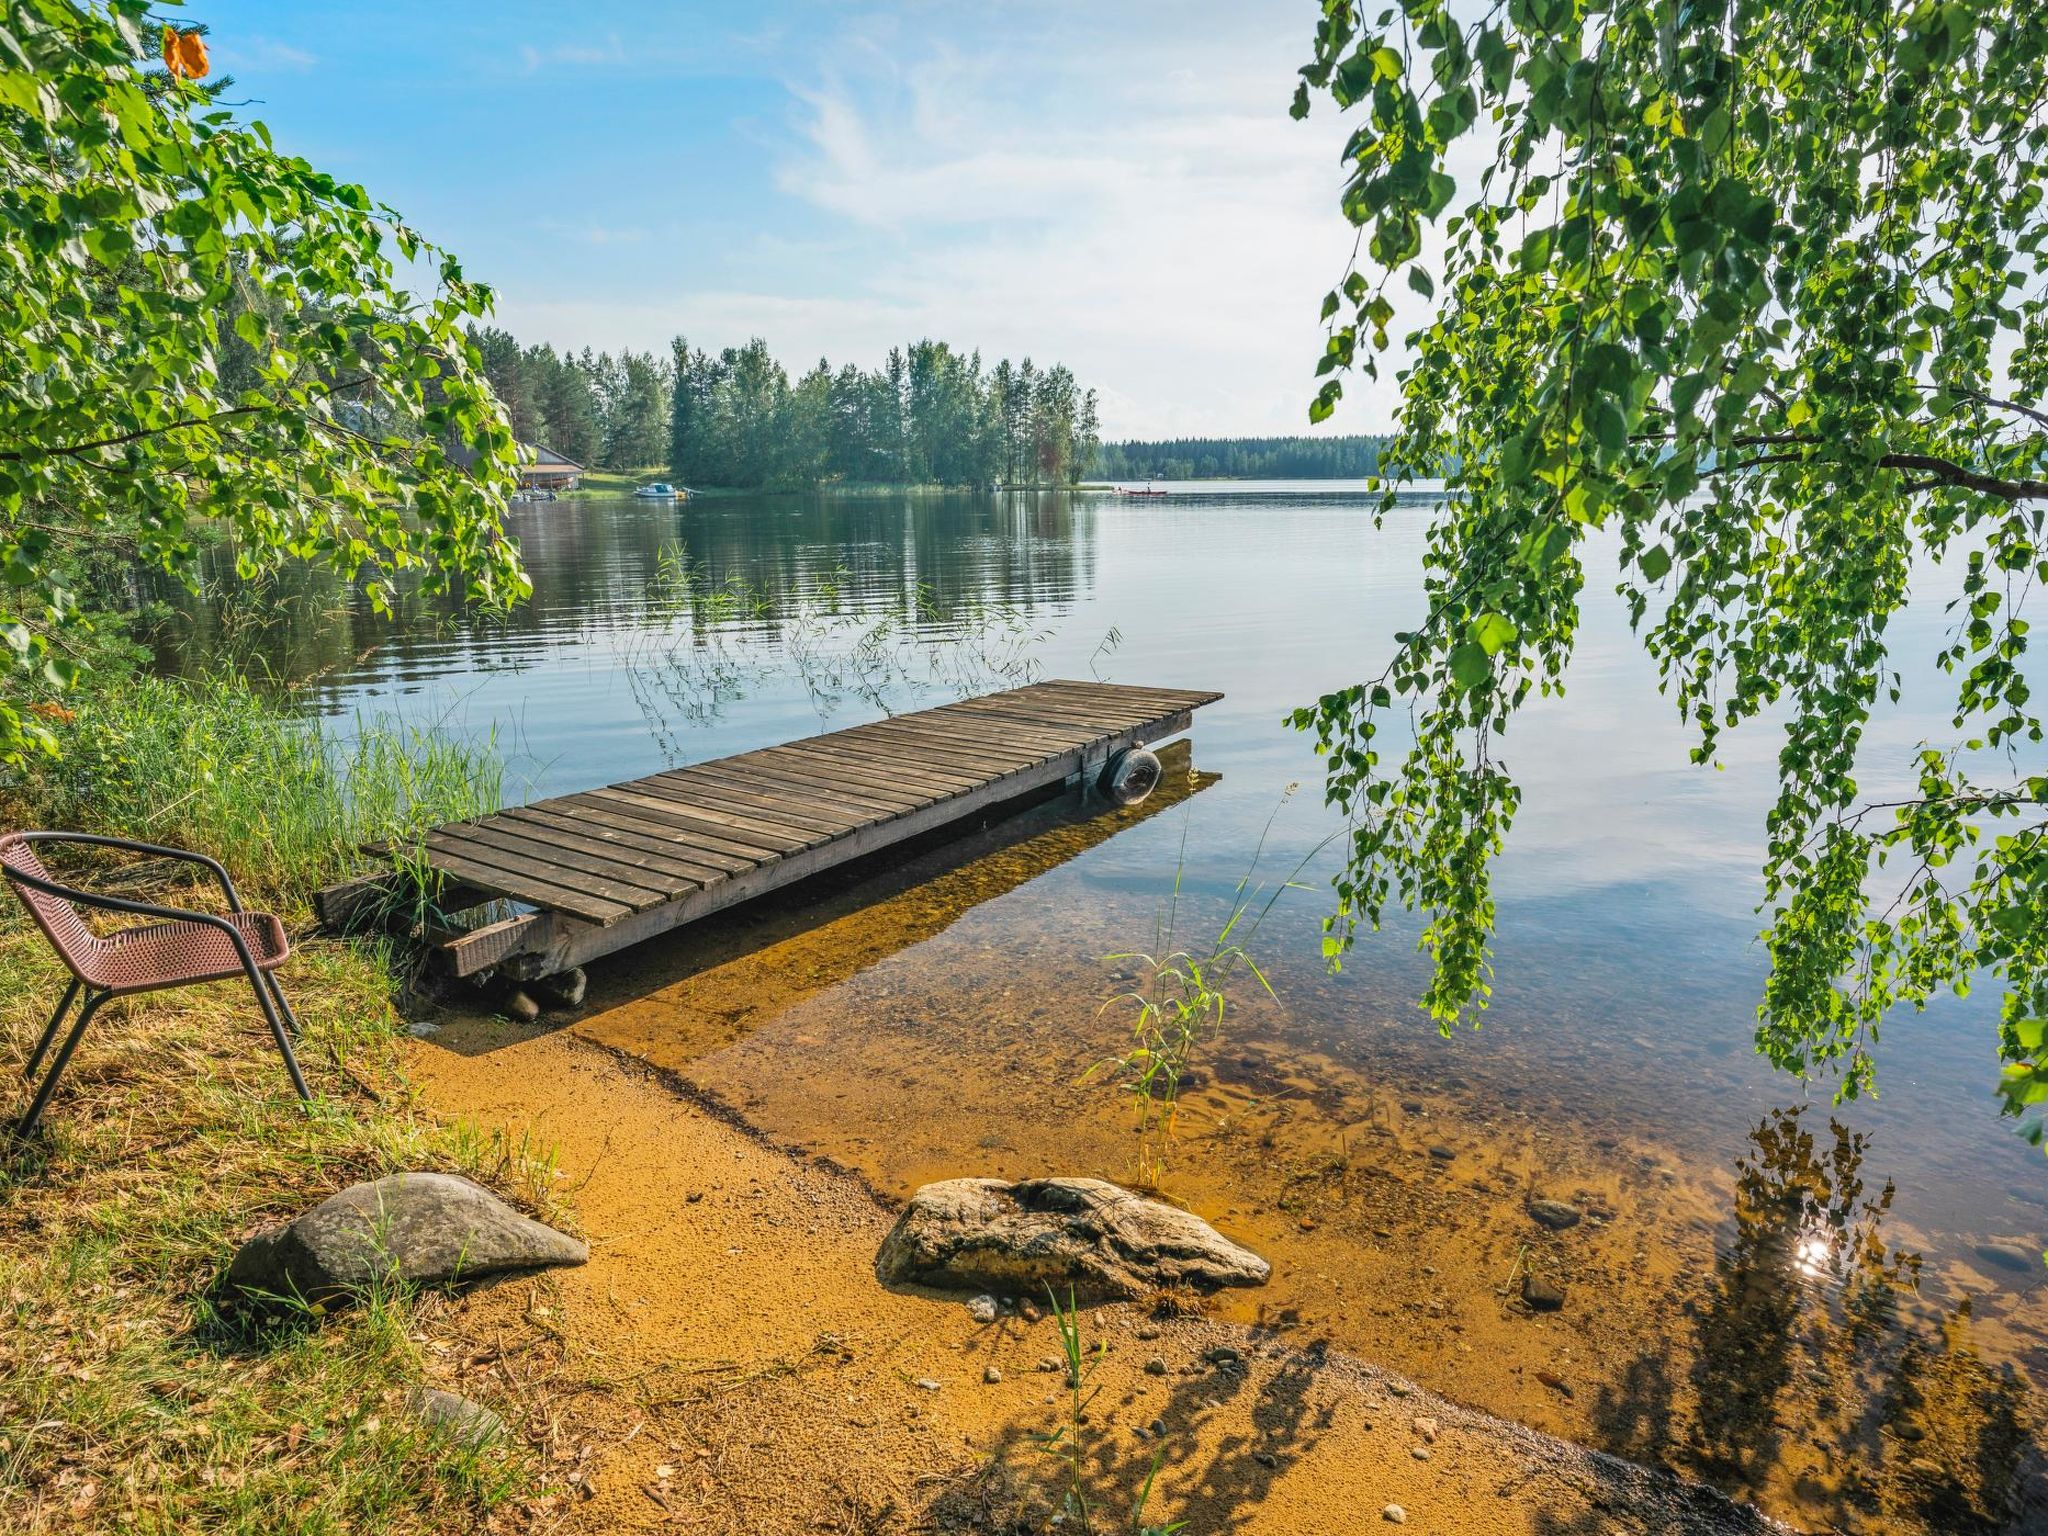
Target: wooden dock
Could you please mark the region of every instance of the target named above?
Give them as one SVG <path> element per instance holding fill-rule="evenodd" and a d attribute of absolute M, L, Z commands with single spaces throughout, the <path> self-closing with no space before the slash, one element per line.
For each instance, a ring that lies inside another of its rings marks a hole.
<path fill-rule="evenodd" d="M 661 934 L 728 906 L 939 828 L 1005 801 L 1066 784 L 1092 785 L 1117 753 L 1187 730 L 1195 710 L 1221 694 L 1059 680 L 1035 684 L 437 827 L 425 836 L 424 860 L 458 908 L 506 898 L 533 910 L 439 939 L 439 960 L 452 975 L 471 975 L 494 968 L 522 980 L 552 974 Z"/>

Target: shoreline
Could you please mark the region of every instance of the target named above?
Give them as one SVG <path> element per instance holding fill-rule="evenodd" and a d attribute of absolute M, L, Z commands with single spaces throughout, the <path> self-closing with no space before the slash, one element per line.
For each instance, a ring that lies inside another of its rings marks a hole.
<path fill-rule="evenodd" d="M 546 1447 L 574 1446 L 566 1529 L 629 1530 L 674 1523 L 684 1503 L 707 1501 L 692 1529 L 734 1530 L 989 1529 L 974 1517 L 1044 1523 L 1058 1471 L 1032 1439 L 1057 1427 L 1056 1379 L 1038 1368 L 1059 1349 L 1052 1321 L 974 1324 L 958 1296 L 881 1287 L 871 1261 L 898 1205 L 846 1167 L 785 1146 L 715 1094 L 569 1027 L 540 1033 L 495 1021 L 461 1020 L 407 1047 L 409 1071 L 430 1112 L 550 1143 L 593 1255 L 587 1268 L 485 1289 L 452 1303 L 456 1331 L 473 1341 L 525 1334 L 526 1375 L 456 1369 L 446 1382 L 524 1420 Z M 1083 1337 L 1109 1344 L 1086 1442 L 1100 1519 L 1117 1521 L 1157 1457 L 1158 1487 L 1146 1519 L 1186 1518 L 1189 1531 L 1318 1531 L 1374 1523 L 1394 1503 L 1417 1528 L 1437 1532 L 1783 1533 L 1792 1529 L 1711 1489 L 1452 1402 L 1360 1358 L 1284 1343 L 1276 1332 L 1207 1318 L 1156 1320 L 1124 1302 L 1083 1310 Z M 1241 1355 L 1241 1367 L 1208 1363 L 1218 1347 Z"/>

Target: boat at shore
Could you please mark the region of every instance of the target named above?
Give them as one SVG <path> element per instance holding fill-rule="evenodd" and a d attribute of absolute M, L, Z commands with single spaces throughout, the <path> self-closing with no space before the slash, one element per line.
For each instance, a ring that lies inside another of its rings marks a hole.
<path fill-rule="evenodd" d="M 655 482 L 635 489 L 632 495 L 637 499 L 679 500 L 688 498 L 689 493 L 688 488 L 678 488 L 666 482 Z"/>

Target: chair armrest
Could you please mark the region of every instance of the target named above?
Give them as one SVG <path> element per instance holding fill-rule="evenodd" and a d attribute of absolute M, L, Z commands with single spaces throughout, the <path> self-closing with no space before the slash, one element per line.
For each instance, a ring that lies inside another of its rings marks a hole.
<path fill-rule="evenodd" d="M 26 841 L 82 844 L 116 849 L 172 859 L 203 866 L 213 874 L 233 911 L 240 912 L 244 909 L 230 876 L 222 864 L 213 858 L 197 852 L 106 835 L 55 831 L 35 831 L 23 835 Z"/>
<path fill-rule="evenodd" d="M 214 914 L 181 909 L 85 891 L 29 875 L 17 869 L 9 868 L 4 872 L 7 880 L 79 905 L 95 909 L 162 920 L 195 923 L 215 928 L 227 935 L 252 978 L 256 973 L 254 958 L 240 929 L 227 919 Z"/>

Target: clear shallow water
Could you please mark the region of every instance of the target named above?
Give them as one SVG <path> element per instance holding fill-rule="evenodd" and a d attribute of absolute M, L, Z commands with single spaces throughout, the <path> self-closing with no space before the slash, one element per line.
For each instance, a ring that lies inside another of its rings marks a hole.
<path fill-rule="evenodd" d="M 1531 706 L 1503 746 L 1526 800 L 1500 875 L 1496 997 L 1483 1031 L 1442 1041 L 1412 1005 L 1423 976 L 1408 922 L 1363 940 L 1339 976 L 1320 963 L 1321 893 L 1292 893 L 1256 940 L 1279 1000 L 1251 1006 L 1195 1086 L 1171 1190 L 1276 1256 L 1284 1276 L 1251 1319 L 1333 1338 L 1484 1406 L 1710 1477 L 1805 1522 L 1859 1529 L 2023 1528 L 2043 1516 L 2030 1480 L 2032 1432 L 2015 1474 L 2001 1415 L 2048 1366 L 2048 1312 L 2037 1254 L 2048 1238 L 2048 1167 L 1995 1113 L 1995 997 L 1952 1000 L 1886 1027 L 1877 1102 L 1839 1111 L 1753 1057 L 1757 867 L 1778 739 L 1767 724 L 1729 738 L 1720 770 L 1697 769 L 1597 558 L 1568 695 Z M 1216 781 L 1109 836 L 1079 835 L 1048 811 L 964 862 L 945 857 L 793 938 L 814 985 L 766 975 L 797 951 L 739 946 L 710 973 L 745 995 L 704 1028 L 706 969 L 684 938 L 596 978 L 590 1030 L 684 1068 L 770 1126 L 903 1192 L 928 1177 L 981 1172 L 1128 1172 L 1127 1114 L 1109 1088 L 1076 1086 L 1078 1071 L 1118 1044 L 1101 954 L 1145 943 L 1186 841 L 1185 935 L 1206 939 L 1272 817 L 1265 869 L 1276 878 L 1332 829 L 1310 741 L 1282 724 L 1287 709 L 1379 670 L 1395 632 L 1417 619 L 1424 502 L 1372 527 L 1369 498 L 1325 487 L 1174 487 L 1170 498 L 706 500 L 679 507 L 591 499 L 520 508 L 513 521 L 535 583 L 534 601 L 501 623 L 417 609 L 392 626 L 314 587 L 294 593 L 265 644 L 314 682 L 311 706 L 334 718 L 391 710 L 498 737 L 515 799 L 587 787 L 1045 675 L 1224 690 L 1193 731 L 1193 767 Z M 1947 723 L 1921 662 L 1943 628 L 1947 575 L 1931 569 L 1893 638 L 1908 693 L 1872 730 L 1865 787 L 1875 797 Z M 1556 1316 L 1528 1317 L 1511 1297 L 1518 1263 L 1563 1279 L 1572 1300 Z M 1525 1200 L 1572 1193 L 1602 1218 L 1560 1236 L 1530 1226 Z"/>

